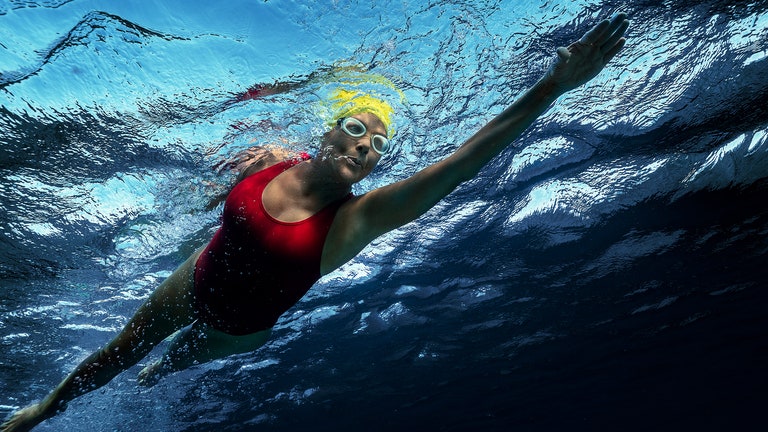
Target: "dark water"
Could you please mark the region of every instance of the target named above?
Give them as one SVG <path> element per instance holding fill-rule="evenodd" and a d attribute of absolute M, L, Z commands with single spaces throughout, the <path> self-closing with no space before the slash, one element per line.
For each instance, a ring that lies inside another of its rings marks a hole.
<path fill-rule="evenodd" d="M 172 375 L 150 390 L 135 386 L 135 367 L 104 388 L 73 402 L 65 413 L 41 425 L 40 430 L 107 431 L 382 430 L 757 430 L 762 423 L 768 385 L 768 142 L 768 2 L 549 2 L 341 3 L 235 2 L 214 6 L 205 3 L 12 2 L 0 7 L 0 225 L 0 415 L 43 397 L 74 365 L 113 336 L 152 289 L 213 232 L 220 209 L 206 210 L 205 205 L 231 178 L 215 169 L 224 158 L 256 142 L 280 142 L 301 149 L 323 130 L 315 108 L 337 64 L 359 64 L 391 78 L 408 96 L 398 118 L 398 150 L 358 192 L 407 176 L 452 150 L 542 73 L 554 48 L 580 35 L 590 24 L 622 7 L 633 21 L 627 48 L 595 82 L 561 99 L 517 144 L 423 218 L 378 240 L 351 263 L 325 279 L 277 324 L 272 342 L 255 353 L 233 357 Z M 300 83 L 296 90 L 266 99 L 235 102 L 253 83 Z"/>

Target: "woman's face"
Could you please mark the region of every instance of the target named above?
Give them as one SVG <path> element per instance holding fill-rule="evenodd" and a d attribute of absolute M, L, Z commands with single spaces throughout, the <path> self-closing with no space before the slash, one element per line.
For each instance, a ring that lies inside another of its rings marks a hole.
<path fill-rule="evenodd" d="M 377 116 L 369 113 L 362 113 L 351 116 L 362 122 L 366 129 L 366 133 L 359 137 L 354 137 L 346 133 L 338 125 L 325 134 L 319 157 L 330 162 L 334 168 L 334 172 L 346 183 L 353 184 L 363 179 L 372 172 L 381 157 L 371 146 L 371 134 L 388 135 L 385 126 Z"/>

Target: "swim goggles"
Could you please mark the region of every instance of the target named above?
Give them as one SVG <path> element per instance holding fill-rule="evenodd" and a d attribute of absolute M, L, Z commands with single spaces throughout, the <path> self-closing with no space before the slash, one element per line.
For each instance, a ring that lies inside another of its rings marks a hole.
<path fill-rule="evenodd" d="M 359 120 L 353 117 L 345 117 L 338 119 L 337 124 L 344 132 L 350 136 L 357 138 L 364 136 L 367 131 L 366 126 Z M 390 140 L 383 135 L 375 134 L 371 134 L 371 146 L 378 154 L 383 155 L 389 152 L 391 147 Z"/>

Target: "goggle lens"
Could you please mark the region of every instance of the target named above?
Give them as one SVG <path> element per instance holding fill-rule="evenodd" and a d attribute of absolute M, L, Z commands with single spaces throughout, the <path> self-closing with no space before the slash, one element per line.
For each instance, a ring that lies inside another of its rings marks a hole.
<path fill-rule="evenodd" d="M 386 138 L 380 135 L 373 135 L 371 138 L 371 144 L 374 150 L 381 155 L 388 153 L 390 149 L 390 141 Z"/>
<path fill-rule="evenodd" d="M 347 117 L 338 120 L 338 124 L 343 131 L 350 136 L 358 138 L 363 136 L 366 134 L 367 130 L 364 124 L 359 120 L 353 117 Z M 376 134 L 371 135 L 371 145 L 372 149 L 381 155 L 386 154 L 390 149 L 390 143 L 389 139 L 382 135 Z"/>

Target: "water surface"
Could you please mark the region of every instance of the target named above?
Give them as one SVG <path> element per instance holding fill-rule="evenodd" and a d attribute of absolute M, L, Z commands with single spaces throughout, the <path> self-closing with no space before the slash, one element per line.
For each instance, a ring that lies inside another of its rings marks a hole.
<path fill-rule="evenodd" d="M 250 145 L 272 143 L 312 152 L 323 127 L 321 102 L 335 71 L 352 67 L 388 76 L 403 91 L 407 101 L 397 101 L 397 149 L 355 193 L 403 178 L 445 156 L 540 77 L 558 46 L 567 44 L 599 20 L 624 7 L 632 19 L 627 48 L 595 81 L 561 99 L 511 148 L 421 219 L 381 238 L 343 268 L 325 278 L 277 324 L 272 341 L 261 350 L 175 373 L 150 390 L 135 386 L 136 366 L 105 387 L 71 403 L 69 411 L 41 425 L 40 431 L 162 430 L 166 431 L 317 430 L 604 430 L 740 430 L 763 417 L 768 356 L 766 297 L 768 238 L 768 113 L 763 102 L 768 94 L 768 1 L 593 2 L 346 2 L 234 1 L 223 3 L 59 0 L 0 3 L 0 416 L 42 397 L 83 358 L 109 340 L 161 280 L 214 233 L 220 210 L 205 207 L 233 178 L 219 168 L 223 160 Z M 291 83 L 297 88 L 279 95 L 241 101 L 236 97 L 256 84 Z"/>

